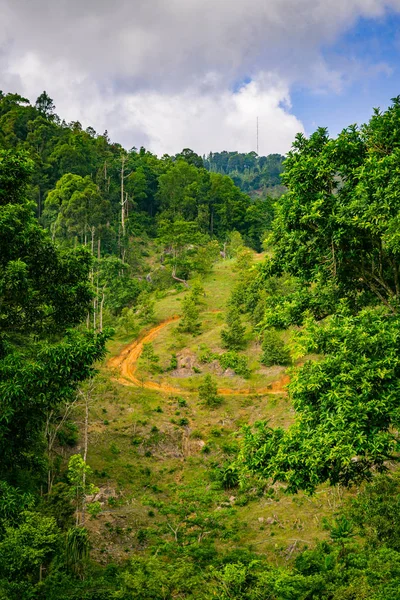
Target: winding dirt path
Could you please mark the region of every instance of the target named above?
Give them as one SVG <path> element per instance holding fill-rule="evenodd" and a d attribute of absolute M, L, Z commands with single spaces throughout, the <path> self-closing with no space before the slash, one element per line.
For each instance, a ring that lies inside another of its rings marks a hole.
<path fill-rule="evenodd" d="M 140 387 L 165 393 L 182 394 L 191 394 L 196 392 L 190 390 L 174 387 L 166 383 L 158 383 L 151 381 L 145 381 L 136 376 L 138 358 L 139 359 L 143 349 L 143 345 L 154 340 L 162 329 L 172 323 L 180 319 L 180 316 L 176 315 L 159 324 L 124 348 L 118 355 L 109 359 L 107 363 L 107 367 L 117 372 L 117 375 L 113 378 L 121 384 L 128 386 Z M 273 382 L 269 386 L 262 388 L 243 388 L 239 389 L 223 388 L 218 389 L 219 394 L 225 396 L 235 395 L 246 396 L 258 394 L 282 394 L 286 393 L 285 387 L 289 382 L 289 377 L 285 375 L 278 380 Z"/>

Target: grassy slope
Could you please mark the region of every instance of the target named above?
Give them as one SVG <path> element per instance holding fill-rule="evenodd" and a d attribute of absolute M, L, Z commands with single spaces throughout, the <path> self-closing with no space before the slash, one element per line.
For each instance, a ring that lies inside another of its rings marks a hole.
<path fill-rule="evenodd" d="M 279 487 L 263 490 L 255 483 L 242 491 L 235 489 L 225 491 L 209 476 L 214 466 L 233 459 L 236 443 L 235 435 L 242 425 L 267 418 L 272 425 L 287 426 L 294 416 L 286 396 L 227 396 L 219 408 L 211 410 L 198 403 L 197 394 L 175 397 L 137 388 L 123 386 L 111 381 L 109 372 L 104 368 L 98 379 L 95 397 L 91 407 L 88 462 L 96 472 L 95 481 L 102 491 L 103 512 L 90 522 L 97 558 L 108 561 L 122 558 L 138 551 L 144 552 L 163 540 L 174 543 L 172 533 L 164 523 L 177 523 L 177 517 L 166 517 L 159 508 L 149 505 L 160 502 L 182 506 L 181 493 L 191 489 L 197 513 L 206 511 L 221 519 L 221 531 L 216 544 L 222 549 L 250 548 L 258 552 L 267 552 L 274 562 L 284 562 L 306 544 L 311 544 L 326 535 L 321 526 L 321 519 L 332 514 L 341 501 L 339 491 L 323 487 L 312 499 L 301 495 L 287 497 Z M 214 272 L 203 281 L 206 293 L 203 316 L 203 333 L 197 337 L 177 335 L 175 323 L 165 328 L 153 344 L 162 361 L 166 365 L 172 352 L 181 346 L 196 351 L 201 342 L 213 349 L 220 349 L 219 335 L 224 315 L 205 311 L 224 310 L 235 280 L 232 260 L 217 264 Z M 156 315 L 160 321 L 180 312 L 180 304 L 185 292 L 170 294 L 156 303 Z M 219 383 L 226 387 L 245 385 L 249 388 L 249 382 L 237 377 L 221 378 Z M 201 375 L 194 374 L 188 378 L 177 380 L 182 386 L 196 387 Z M 267 384 L 265 376 L 253 375 L 250 384 Z M 110 346 L 115 354 L 127 340 L 114 340 Z M 259 350 L 253 341 L 247 352 L 252 361 Z M 270 380 L 279 376 L 279 370 L 270 374 Z M 210 496 L 206 506 L 203 498 Z M 184 398 L 188 406 L 181 406 Z"/>

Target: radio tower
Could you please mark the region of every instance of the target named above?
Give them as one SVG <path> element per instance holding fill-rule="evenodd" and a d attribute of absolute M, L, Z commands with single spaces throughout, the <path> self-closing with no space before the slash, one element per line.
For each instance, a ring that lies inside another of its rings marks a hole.
<path fill-rule="evenodd" d="M 257 145 L 256 143 L 257 149 L 257 156 L 259 153 L 259 120 L 257 115 L 256 124 L 256 133 Z"/>

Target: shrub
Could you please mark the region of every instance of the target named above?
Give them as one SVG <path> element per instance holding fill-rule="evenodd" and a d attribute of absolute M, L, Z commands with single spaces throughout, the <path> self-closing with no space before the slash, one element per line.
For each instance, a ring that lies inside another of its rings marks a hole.
<path fill-rule="evenodd" d="M 141 357 L 146 363 L 147 369 L 152 373 L 163 372 L 159 365 L 159 356 L 155 353 L 154 348 L 152 342 L 148 343 L 144 343 Z"/>
<path fill-rule="evenodd" d="M 57 433 L 57 440 L 60 446 L 67 446 L 71 447 L 75 446 L 78 442 L 79 436 L 79 430 L 76 424 L 72 422 L 65 422 L 63 426 L 59 430 Z"/>
<path fill-rule="evenodd" d="M 225 490 L 226 489 L 231 489 L 239 485 L 239 475 L 237 469 L 232 465 L 223 465 L 218 471 L 218 478 Z"/>
<path fill-rule="evenodd" d="M 231 350 L 239 350 L 245 347 L 246 343 L 245 338 L 245 327 L 242 325 L 239 312 L 235 306 L 231 306 L 228 312 L 226 320 L 227 324 L 227 327 L 221 331 L 221 338 L 223 346 Z"/>
<path fill-rule="evenodd" d="M 131 335 L 132 337 L 136 337 L 140 331 L 140 327 L 137 316 L 135 313 L 135 309 L 125 307 L 127 308 L 123 308 L 120 316 L 117 321 L 116 328 L 118 335 Z"/>
<path fill-rule="evenodd" d="M 262 347 L 263 353 L 261 360 L 262 364 L 267 366 L 280 365 L 289 365 L 291 361 L 290 353 L 288 348 L 280 337 L 276 330 L 271 329 L 264 332 Z"/>
<path fill-rule="evenodd" d="M 180 331 L 194 335 L 198 334 L 201 326 L 199 319 L 199 311 L 192 297 L 190 295 L 185 297 L 182 304 L 183 312 L 182 318 L 178 328 Z"/>
<path fill-rule="evenodd" d="M 199 360 L 203 363 L 207 364 L 213 362 L 211 361 L 218 357 L 218 355 L 212 352 L 209 348 L 204 345 L 202 345 L 200 349 L 199 358 Z"/>
<path fill-rule="evenodd" d="M 252 266 L 253 260 L 253 253 L 249 249 L 244 247 L 237 252 L 236 257 L 236 262 L 235 269 L 238 271 L 246 271 Z"/>
<path fill-rule="evenodd" d="M 150 294 L 144 292 L 140 294 L 138 308 L 138 313 L 141 324 L 151 324 L 156 322 L 156 319 L 154 311 L 154 300 L 150 296 Z"/>
<path fill-rule="evenodd" d="M 201 304 L 203 300 L 201 299 L 205 297 L 205 292 L 204 288 L 202 284 L 199 280 L 195 280 L 192 284 L 192 287 L 191 291 L 190 296 L 196 305 Z"/>
<path fill-rule="evenodd" d="M 173 371 L 173 370 L 177 369 L 178 365 L 178 361 L 176 353 L 172 353 L 169 366 L 166 369 L 167 372 Z"/>
<path fill-rule="evenodd" d="M 250 377 L 250 372 L 248 366 L 247 358 L 238 354 L 237 352 L 232 350 L 219 356 L 219 361 L 222 368 L 227 369 L 229 368 L 233 369 L 236 374 L 245 378 Z"/>
<path fill-rule="evenodd" d="M 217 391 L 217 385 L 214 379 L 209 374 L 204 377 L 203 383 L 199 387 L 199 399 L 204 402 L 207 406 L 212 407 L 216 407 L 220 405 L 222 400 Z"/>

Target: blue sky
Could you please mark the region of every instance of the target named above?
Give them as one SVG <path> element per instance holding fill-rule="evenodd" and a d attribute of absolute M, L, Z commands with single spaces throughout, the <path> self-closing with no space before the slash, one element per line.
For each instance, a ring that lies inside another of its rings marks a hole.
<path fill-rule="evenodd" d="M 311 133 L 317 126 L 327 126 L 333 136 L 348 124 L 367 121 L 375 105 L 385 109 L 392 98 L 400 93 L 400 0 L 112 0 L 34 0 L 0 0 L 0 90 L 20 93 L 33 101 L 45 89 L 53 99 L 59 115 L 67 121 L 79 120 L 84 127 L 91 126 L 100 133 L 107 129 L 111 138 L 128 148 L 144 146 L 159 155 L 177 153 L 187 146 L 200 154 L 223 150 L 248 152 L 256 149 L 256 119 L 259 118 L 260 154 L 287 153 L 297 132 Z"/>
<path fill-rule="evenodd" d="M 391 11 L 383 18 L 360 18 L 354 27 L 342 35 L 331 46 L 322 46 L 321 50 L 326 63 L 333 68 L 338 68 L 343 74 L 342 89 L 334 90 L 325 89 L 321 90 L 310 89 L 305 82 L 293 85 L 291 92 L 292 111 L 303 123 L 307 133 L 310 133 L 319 126 L 327 127 L 332 135 L 336 135 L 343 128 L 353 123 L 361 124 L 370 118 L 373 107 L 387 108 L 391 98 L 400 95 L 400 14 Z"/>

